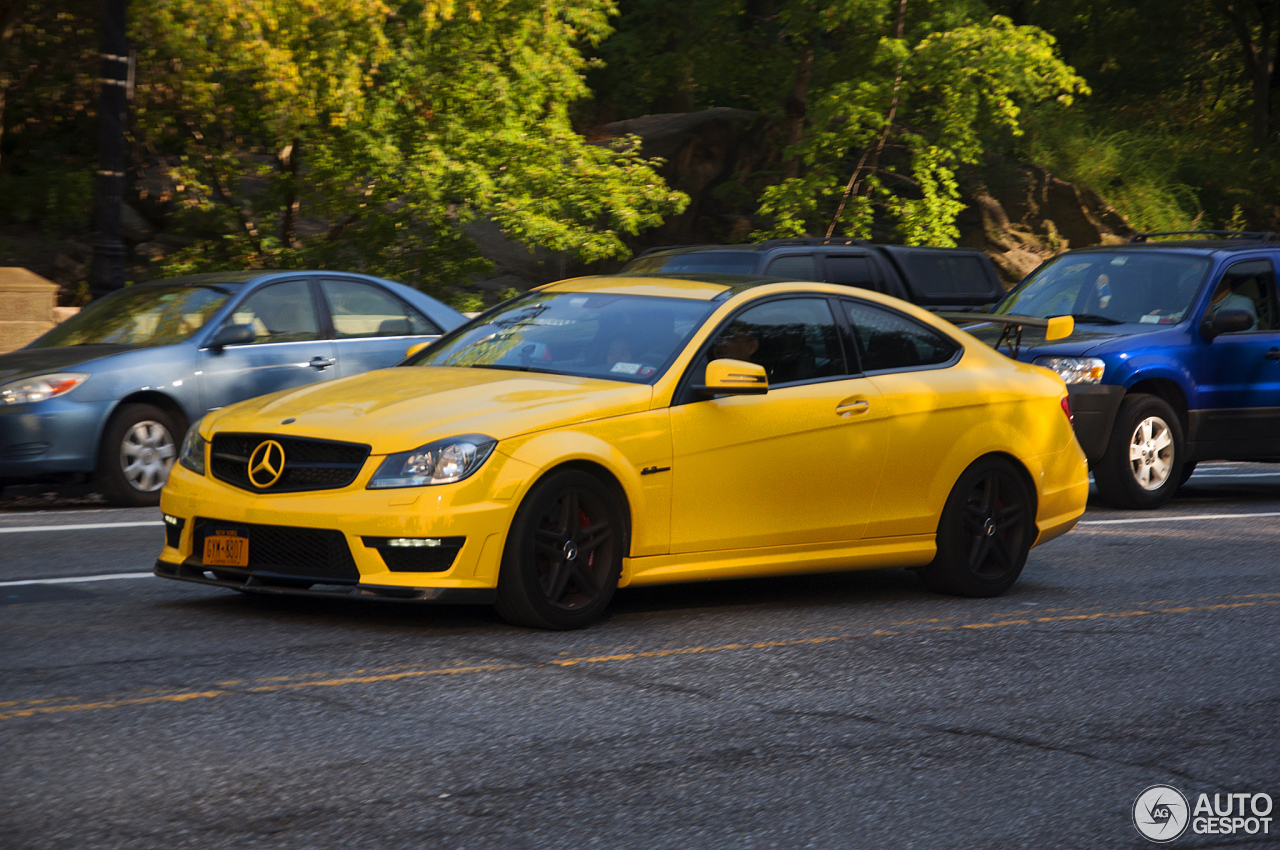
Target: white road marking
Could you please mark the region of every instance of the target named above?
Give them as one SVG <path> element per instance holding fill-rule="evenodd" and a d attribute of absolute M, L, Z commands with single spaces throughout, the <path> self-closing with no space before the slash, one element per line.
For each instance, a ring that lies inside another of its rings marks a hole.
<path fill-rule="evenodd" d="M 163 521 L 137 521 L 130 522 L 54 525 L 7 527 L 0 526 L 0 534 L 11 533 L 23 533 L 57 531 L 69 531 L 114 528 L 145 527 L 163 526 Z"/>
<path fill-rule="evenodd" d="M 1211 471 L 1201 473 L 1197 471 L 1192 475 L 1191 480 L 1202 478 L 1248 478 L 1271 477 L 1280 476 L 1280 471 L 1264 473 L 1218 473 Z"/>
<path fill-rule="evenodd" d="M 1268 517 L 1280 517 L 1280 512 L 1261 512 L 1259 513 L 1246 513 L 1166 516 L 1107 520 L 1087 520 L 1079 522 L 1078 525 L 1105 525 L 1164 522 L 1190 521 Z"/>
<path fill-rule="evenodd" d="M 138 573 L 128 573 L 92 576 L 79 576 L 0 582 L 0 587 L 10 587 L 43 584 L 60 584 L 103 581 L 123 579 L 132 579 L 150 577 L 155 577 L 153 572 L 140 572 Z"/>

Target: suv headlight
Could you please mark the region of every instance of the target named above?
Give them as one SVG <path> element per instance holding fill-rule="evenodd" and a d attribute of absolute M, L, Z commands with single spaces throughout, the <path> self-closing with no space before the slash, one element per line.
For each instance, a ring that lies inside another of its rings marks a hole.
<path fill-rule="evenodd" d="M 196 420 L 189 428 L 184 439 L 178 461 L 182 466 L 200 475 L 206 475 L 206 442 L 198 431 L 202 420 Z"/>
<path fill-rule="evenodd" d="M 0 386 L 0 404 L 16 404 L 37 402 L 63 395 L 81 385 L 90 375 L 79 373 L 55 373 L 13 381 Z"/>
<path fill-rule="evenodd" d="M 426 444 L 414 450 L 387 456 L 380 465 L 367 485 L 367 489 L 381 489 L 413 487 L 453 483 L 464 479 L 476 471 L 491 454 L 497 442 L 492 438 L 477 434 L 468 434 Z"/>
<path fill-rule="evenodd" d="M 1034 365 L 1045 367 L 1057 373 L 1066 384 L 1099 384 L 1106 368 L 1103 360 L 1096 358 L 1086 358 L 1047 356 L 1033 359 Z"/>

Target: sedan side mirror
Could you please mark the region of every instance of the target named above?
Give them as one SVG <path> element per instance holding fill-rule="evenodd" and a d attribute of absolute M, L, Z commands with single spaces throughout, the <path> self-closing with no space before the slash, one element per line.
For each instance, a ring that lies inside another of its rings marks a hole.
<path fill-rule="evenodd" d="M 406 350 L 405 356 L 406 360 L 432 344 L 433 341 L 423 342 L 418 343 L 411 346 Z"/>
<path fill-rule="evenodd" d="M 710 361 L 707 367 L 703 385 L 694 387 L 705 396 L 722 395 L 759 395 L 768 393 L 768 381 L 764 366 L 739 360 L 724 359 Z"/>
<path fill-rule="evenodd" d="M 1211 317 L 1206 316 L 1201 327 L 1202 332 L 1207 339 L 1211 340 L 1219 334 L 1246 331 L 1252 328 L 1256 320 L 1252 314 L 1246 310 L 1232 309 L 1219 311 Z"/>
<path fill-rule="evenodd" d="M 208 345 L 211 350 L 218 351 L 229 345 L 237 345 L 253 343 L 256 338 L 256 333 L 252 325 L 246 324 L 225 325 L 218 331 Z"/>

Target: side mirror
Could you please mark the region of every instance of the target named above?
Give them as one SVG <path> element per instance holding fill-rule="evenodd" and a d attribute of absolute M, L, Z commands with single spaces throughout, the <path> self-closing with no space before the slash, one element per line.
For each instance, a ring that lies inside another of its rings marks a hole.
<path fill-rule="evenodd" d="M 1046 341 L 1051 341 L 1068 337 L 1074 332 L 1074 318 L 1068 315 L 1066 316 L 1057 316 L 1048 318 L 1045 336 Z"/>
<path fill-rule="evenodd" d="M 1252 328 L 1256 320 L 1247 310 L 1228 309 L 1219 311 L 1211 317 L 1206 316 L 1201 326 L 1202 334 L 1210 341 L 1219 334 L 1246 331 Z"/>
<path fill-rule="evenodd" d="M 433 343 L 429 341 L 427 342 L 421 342 L 413 345 L 408 348 L 405 354 L 406 359 L 411 357 L 429 346 Z"/>
<path fill-rule="evenodd" d="M 208 348 L 218 351 L 229 345 L 251 344 L 256 338 L 256 333 L 253 327 L 247 324 L 240 324 L 236 325 L 227 325 L 222 327 L 208 344 Z"/>
<path fill-rule="evenodd" d="M 731 359 L 718 359 L 710 362 L 707 367 L 704 384 L 695 388 L 705 395 L 759 395 L 768 393 L 768 380 L 764 367 L 757 364 Z"/>

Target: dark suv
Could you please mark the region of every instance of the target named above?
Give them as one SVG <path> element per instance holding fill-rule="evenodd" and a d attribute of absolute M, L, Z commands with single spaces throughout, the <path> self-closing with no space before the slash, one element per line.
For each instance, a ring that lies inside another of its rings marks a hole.
<path fill-rule="evenodd" d="M 680 246 L 649 249 L 627 264 L 619 273 L 626 275 L 677 274 L 736 274 L 773 276 L 793 280 L 820 281 L 848 285 L 881 292 L 933 310 L 971 310 L 1000 301 L 1005 292 L 989 259 L 982 252 L 974 250 L 873 244 L 853 239 L 796 238 L 771 240 L 756 244 L 719 246 L 711 245 Z"/>
<path fill-rule="evenodd" d="M 1118 508 L 1151 508 L 1161 505 L 1189 478 L 1198 460 L 1280 461 L 1280 305 L 1276 284 L 1280 242 L 1275 234 L 1213 231 L 1209 239 L 1152 242 L 1153 238 L 1188 234 L 1139 234 L 1128 244 L 1071 250 L 1039 266 L 994 309 L 996 314 L 1042 316 L 1073 315 L 1075 333 L 1051 344 L 1026 338 L 1018 357 L 1052 369 L 1067 381 L 1077 437 L 1089 460 L 1100 496 Z"/>

